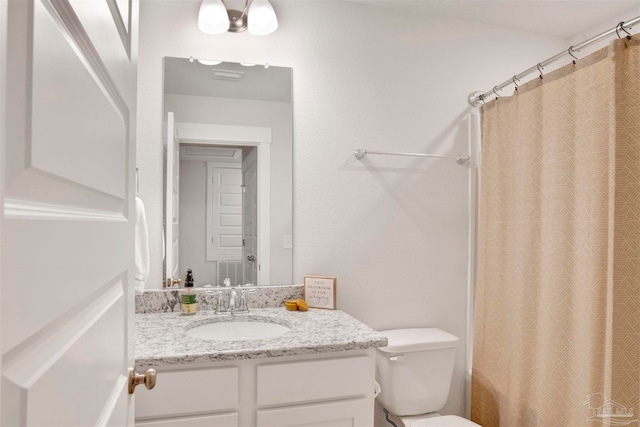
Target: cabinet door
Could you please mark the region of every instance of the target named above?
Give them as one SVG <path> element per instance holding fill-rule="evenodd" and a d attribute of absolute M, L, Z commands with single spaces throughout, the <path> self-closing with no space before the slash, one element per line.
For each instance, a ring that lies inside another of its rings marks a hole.
<path fill-rule="evenodd" d="M 371 395 L 374 388 L 374 358 L 367 356 L 360 356 L 295 362 L 266 364 L 257 367 L 257 402 L 259 406 L 290 405 L 296 403 L 304 403 L 313 401 L 347 399 Z M 304 377 L 304 381 L 299 380 Z"/>
<path fill-rule="evenodd" d="M 274 409 L 264 410 L 257 411 L 257 427 L 361 427 L 373 425 L 372 419 L 373 415 L 369 410 L 371 406 L 366 398 L 361 399 L 350 400 L 309 405 L 304 405 Z"/>
<path fill-rule="evenodd" d="M 183 416 L 206 413 L 238 410 L 238 367 L 225 367 L 224 368 L 174 371 L 159 371 L 156 387 L 152 391 L 140 387 L 136 392 L 136 411 L 135 416 L 137 422 L 147 419 Z"/>
<path fill-rule="evenodd" d="M 138 427 L 238 427 L 238 413 L 233 413 L 231 414 L 227 414 L 206 416 L 192 417 L 177 419 L 156 420 L 143 422 L 136 422 L 135 426 Z"/>

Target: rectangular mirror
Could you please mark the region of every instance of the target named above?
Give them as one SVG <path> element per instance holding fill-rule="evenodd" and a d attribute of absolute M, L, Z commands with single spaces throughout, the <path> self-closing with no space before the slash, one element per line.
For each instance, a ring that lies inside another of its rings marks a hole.
<path fill-rule="evenodd" d="M 221 286 L 227 278 L 231 285 L 284 285 L 293 283 L 293 238 L 292 173 L 293 151 L 292 72 L 291 68 L 262 65 L 247 65 L 218 61 L 165 57 L 164 62 L 163 134 L 165 138 L 165 251 L 164 268 L 165 287 L 171 287 L 191 269 L 197 286 Z"/>

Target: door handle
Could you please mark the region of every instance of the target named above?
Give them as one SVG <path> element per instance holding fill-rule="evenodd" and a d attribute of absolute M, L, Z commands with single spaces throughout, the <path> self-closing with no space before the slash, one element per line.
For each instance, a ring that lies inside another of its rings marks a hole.
<path fill-rule="evenodd" d="M 248 257 L 247 255 L 247 260 L 251 262 L 254 262 L 256 259 L 257 258 L 253 255 L 249 255 Z"/>
<path fill-rule="evenodd" d="M 134 368 L 129 368 L 129 373 L 128 390 L 129 394 L 133 394 L 137 385 L 144 384 L 147 389 L 154 389 L 156 382 L 156 373 L 155 369 L 150 368 L 143 374 L 137 374 Z"/>
<path fill-rule="evenodd" d="M 181 279 L 174 279 L 170 277 L 165 279 L 165 287 L 168 288 L 172 288 L 181 284 Z"/>

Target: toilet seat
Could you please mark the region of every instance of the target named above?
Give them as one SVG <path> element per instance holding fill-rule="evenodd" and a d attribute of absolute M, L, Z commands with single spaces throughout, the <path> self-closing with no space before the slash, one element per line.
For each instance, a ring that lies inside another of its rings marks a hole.
<path fill-rule="evenodd" d="M 412 421 L 407 427 L 482 427 L 477 424 L 467 419 L 457 416 L 448 415 L 446 416 L 441 416 L 429 418 L 425 418 Z"/>

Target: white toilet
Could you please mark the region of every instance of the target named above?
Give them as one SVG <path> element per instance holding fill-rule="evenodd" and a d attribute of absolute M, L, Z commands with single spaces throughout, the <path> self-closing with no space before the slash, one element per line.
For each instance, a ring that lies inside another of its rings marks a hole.
<path fill-rule="evenodd" d="M 479 427 L 479 425 L 461 417 L 455 416 L 441 416 L 437 413 L 445 404 L 448 398 L 458 342 L 458 337 L 436 328 L 412 328 L 383 331 L 379 332 L 388 338 L 388 346 L 376 349 L 376 379 L 380 385 L 381 392 L 378 398 L 383 407 L 400 418 L 406 427 L 448 426 L 455 427 Z"/>

